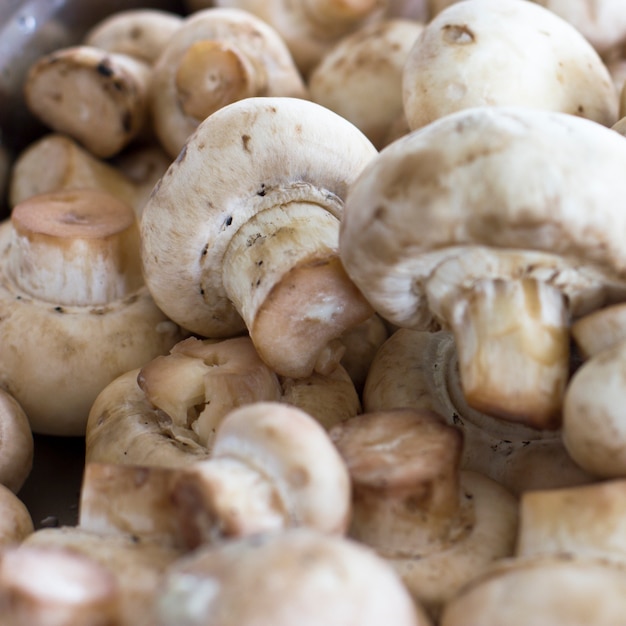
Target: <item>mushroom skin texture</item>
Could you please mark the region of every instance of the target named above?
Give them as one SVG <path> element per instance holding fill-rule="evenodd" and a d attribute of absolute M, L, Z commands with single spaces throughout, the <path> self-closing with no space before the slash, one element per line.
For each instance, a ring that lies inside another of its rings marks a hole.
<path fill-rule="evenodd" d="M 463 435 L 459 430 L 446 424 L 439 415 L 426 410 L 398 409 L 359 415 L 331 428 L 330 435 L 348 467 L 353 488 L 352 513 L 349 536 L 373 548 L 394 567 L 413 596 L 435 619 L 445 603 L 465 584 L 497 560 L 513 555 L 517 525 L 517 499 L 500 484 L 479 473 L 459 470 Z"/>
<path fill-rule="evenodd" d="M 154 64 L 150 84 L 150 106 L 154 132 L 168 154 L 174 159 L 200 122 L 223 106 L 244 98 L 258 96 L 273 96 L 306 97 L 307 91 L 303 80 L 284 41 L 271 26 L 251 13 L 239 9 L 212 8 L 188 15 L 162 50 Z"/>
<path fill-rule="evenodd" d="M 252 626 L 262 623 L 277 626 L 319 626 L 344 626 L 349 623 L 364 626 L 429 626 L 430 622 L 421 608 L 415 606 L 405 588 L 387 563 L 366 547 L 344 538 L 326 535 L 307 528 L 299 528 L 226 542 L 216 546 L 202 547 L 169 567 L 161 584 L 156 613 L 157 626 Z M 255 589 L 255 601 L 241 601 L 251 589 Z"/>
<path fill-rule="evenodd" d="M 0 386 L 13 396 L 27 415 L 33 432 L 42 434 L 84 436 L 89 410 L 98 393 L 120 374 L 165 352 L 184 336 L 183 332 L 158 309 L 143 282 L 139 258 L 138 227 L 133 209 L 105 192 L 83 189 L 40 194 L 14 207 L 10 219 L 2 227 L 0 262 L 0 331 L 3 348 L 0 364 Z"/>
<path fill-rule="evenodd" d="M 463 393 L 459 376 L 458 357 L 452 332 L 442 330 L 434 332 L 405 329 L 401 328 L 395 331 L 379 349 L 370 366 L 363 393 L 363 408 L 366 413 L 402 408 L 433 411 L 445 418 L 446 423 L 459 429 L 463 434 L 464 442 L 460 468 L 479 472 L 497 481 L 518 497 L 524 491 L 579 485 L 591 482 L 595 478 L 574 462 L 563 445 L 561 431 L 532 429 L 522 424 L 502 420 L 476 410 L 469 406 Z"/>
<path fill-rule="evenodd" d="M 544 110 L 557 111 L 585 117 L 610 127 L 618 119 L 618 94 L 607 67 L 589 42 L 569 23 L 554 13 L 534 3 L 515 0 L 466 0 L 455 3 L 442 11 L 427 24 L 408 56 L 403 72 L 403 94 L 404 108 L 410 128 L 417 129 L 445 115 L 467 108 L 479 106 L 521 106 Z"/>
<path fill-rule="evenodd" d="M 0 546 L 5 547 L 19 544 L 34 531 L 34 524 L 30 512 L 22 500 L 12 491 L 4 485 L 0 485 Z"/>
<path fill-rule="evenodd" d="M 340 228 L 340 254 L 345 270 L 378 314 L 396 326 L 424 330 L 442 328 L 454 331 L 461 369 L 461 381 L 469 404 L 477 410 L 537 428 L 557 428 L 569 369 L 569 321 L 607 304 L 624 299 L 626 257 L 620 232 L 626 227 L 626 217 L 619 200 L 626 182 L 621 173 L 626 165 L 626 143 L 617 133 L 595 122 L 567 114 L 514 107 L 479 107 L 451 114 L 390 144 L 364 169 L 349 191 Z"/>
<path fill-rule="evenodd" d="M 191 332 L 203 337 L 224 338 L 248 331 L 261 358 L 279 375 L 297 378 L 316 372 L 329 373 L 341 358 L 339 336 L 373 315 L 372 309 L 343 270 L 338 251 L 339 228 L 348 187 L 377 152 L 373 145 L 354 125 L 324 107 L 302 99 L 283 97 L 255 97 L 237 101 L 216 111 L 201 123 L 153 192 L 141 215 L 142 257 L 146 283 L 159 307 L 173 320 Z"/>
<path fill-rule="evenodd" d="M 34 454 L 34 442 L 29 419 L 20 404 L 6 390 L 0 389 L 0 483 L 15 493 L 18 493 L 32 470 Z"/>

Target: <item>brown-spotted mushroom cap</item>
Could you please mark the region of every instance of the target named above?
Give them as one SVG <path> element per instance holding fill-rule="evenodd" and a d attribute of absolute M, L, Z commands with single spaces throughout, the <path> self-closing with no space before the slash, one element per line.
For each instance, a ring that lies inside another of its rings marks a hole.
<path fill-rule="evenodd" d="M 517 525 L 517 502 L 514 496 L 498 483 L 478 473 L 460 470 L 462 435 L 459 430 L 446 424 L 439 415 L 426 410 L 399 409 L 365 414 L 344 421 L 331 429 L 330 435 L 347 465 L 353 487 L 352 514 L 349 536 L 373 548 L 393 565 L 412 594 L 435 617 L 442 606 L 466 583 L 496 560 L 513 554 Z"/>
<path fill-rule="evenodd" d="M 298 98 L 258 97 L 241 100 L 221 108 L 202 122 L 155 189 L 143 211 L 141 223 L 143 264 L 146 282 L 159 307 L 175 322 L 194 333 L 206 337 L 230 337 L 248 329 L 260 357 L 281 376 L 302 377 L 312 374 L 318 361 L 328 365 L 337 338 L 347 329 L 372 316 L 372 309 L 345 273 L 338 257 L 339 226 L 348 187 L 377 152 L 369 140 L 351 123 L 322 106 Z"/>
<path fill-rule="evenodd" d="M 270 25 L 249 12 L 238 9 L 211 8 L 188 15 L 162 50 L 154 65 L 151 77 L 150 98 L 153 129 L 165 150 L 173 159 L 202 120 L 221 107 L 243 98 L 257 96 L 277 96 L 306 97 L 306 91 L 303 80 L 284 41 Z"/>
<path fill-rule="evenodd" d="M 7 224 L 0 254 L 0 330 L 3 349 L 0 361 L 0 386 L 9 391 L 27 414 L 33 431 L 44 434 L 83 435 L 91 405 L 100 391 L 119 375 L 169 350 L 182 336 L 180 329 L 157 308 L 142 279 L 139 255 L 139 232 L 133 209 L 105 192 L 83 189 L 40 194 L 15 206 Z"/>
<path fill-rule="evenodd" d="M 453 4 L 442 11 L 428 23 L 409 54 L 404 67 L 403 88 L 405 113 L 411 129 L 419 128 L 440 117 L 468 107 L 483 106 L 519 106 L 563 112 L 588 118 L 608 126 L 617 121 L 618 105 L 617 91 L 606 66 L 592 46 L 576 28 L 554 13 L 532 2 L 515 0 L 466 0 Z"/>
<path fill-rule="evenodd" d="M 364 546 L 344 538 L 326 535 L 308 528 L 299 528 L 226 542 L 219 545 L 203 547 L 169 567 L 160 588 L 156 619 L 157 626 L 256 626 L 263 623 L 278 626 L 344 626 L 351 624 L 362 626 L 429 626 L 430 622 L 420 607 L 416 607 L 396 574 L 386 562 Z"/>
<path fill-rule="evenodd" d="M 562 113 L 503 107 L 477 107 L 444 117 L 386 147 L 364 170 L 348 193 L 340 230 L 340 256 L 347 273 L 379 314 L 396 326 L 419 329 L 448 328 L 455 333 L 463 387 L 470 406 L 489 414 L 526 423 L 537 428 L 558 428 L 563 394 L 569 374 L 569 321 L 624 296 L 626 256 L 621 233 L 626 229 L 626 216 L 620 198 L 626 191 L 626 143 L 617 133 L 592 121 Z"/>

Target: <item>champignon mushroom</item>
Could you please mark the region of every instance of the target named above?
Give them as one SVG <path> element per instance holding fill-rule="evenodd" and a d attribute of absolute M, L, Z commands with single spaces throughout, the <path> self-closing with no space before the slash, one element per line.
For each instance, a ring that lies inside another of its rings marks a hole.
<path fill-rule="evenodd" d="M 210 8 L 187 16 L 162 50 L 153 67 L 150 90 L 150 102 L 154 132 L 169 155 L 174 158 L 201 121 L 226 104 L 252 96 L 277 96 L 306 97 L 306 90 L 303 81 L 283 40 L 271 26 L 251 13 L 242 10 Z"/>
<path fill-rule="evenodd" d="M 174 321 L 199 336 L 216 338 L 238 335 L 247 328 L 260 357 L 279 375 L 296 378 L 309 376 L 313 371 L 330 372 L 340 360 L 343 349 L 337 340 L 346 330 L 366 320 L 374 312 L 346 274 L 338 257 L 338 235 L 343 203 L 349 185 L 376 154 L 374 146 L 353 124 L 320 105 L 297 98 L 256 96 L 223 107 L 203 121 L 154 190 L 141 215 L 142 257 L 146 282 L 159 307 Z"/>
<path fill-rule="evenodd" d="M 359 415 L 331 428 L 330 435 L 347 465 L 353 486 L 352 517 L 349 532 L 351 537 L 373 548 L 392 564 L 413 596 L 435 617 L 447 601 L 466 583 L 497 560 L 513 554 L 517 523 L 517 501 L 503 486 L 478 473 L 459 470 L 462 440 L 460 431 L 446 424 L 439 415 L 425 410 L 399 409 Z"/>
<path fill-rule="evenodd" d="M 28 509 L 22 500 L 12 491 L 4 485 L 0 484 L 0 547 L 4 547 L 19 544 L 34 532 L 34 526 L 32 518 Z"/>
<path fill-rule="evenodd" d="M 392 568 L 372 551 L 357 543 L 340 537 L 326 535 L 309 528 L 298 528 L 225 542 L 216 546 L 206 546 L 179 560 L 167 569 L 161 585 L 156 608 L 156 623 L 160 626 L 249 626 L 262 623 L 277 626 L 344 626 L 349 623 L 364 626 L 428 626 L 430 622 L 420 607 L 416 607 Z"/>
<path fill-rule="evenodd" d="M 21 405 L 5 389 L 0 389 L 0 483 L 15 493 L 18 493 L 32 469 L 34 453 L 34 442 L 29 420 Z"/>
<path fill-rule="evenodd" d="M 626 191 L 626 143 L 617 133 L 595 122 L 563 113 L 504 107 L 478 107 L 447 116 L 388 145 L 362 172 L 348 194 L 340 229 L 340 256 L 347 273 L 381 317 L 398 326 L 417 329 L 448 328 L 454 332 L 464 393 L 470 406 L 485 413 L 541 428 L 559 428 L 563 395 L 569 375 L 569 322 L 608 303 L 624 299 L 626 260 L 621 233 L 626 227 L 626 217 L 620 199 Z"/>
<path fill-rule="evenodd" d="M 553 12 L 534 3 L 515 0 L 466 0 L 453 4 L 442 11 L 428 23 L 409 54 L 404 67 L 403 82 L 404 110 L 411 129 L 417 129 L 440 117 L 469 107 L 503 105 L 564 112 L 591 119 L 610 127 L 618 118 L 618 95 L 607 68 L 596 51 L 576 28 Z"/>
<path fill-rule="evenodd" d="M 397 18 L 384 20 L 366 26 L 344 37 L 330 50 L 326 53 L 312 71 L 307 83 L 312 100 L 338 113 L 359 127 L 379 150 L 385 145 L 391 127 L 404 112 L 402 94 L 402 75 L 405 62 L 410 50 L 424 27 L 422 23 L 415 20 Z"/>
<path fill-rule="evenodd" d="M 114 156 L 139 135 L 146 125 L 147 120 L 150 67 L 145 63 L 127 55 L 112 53 L 90 46 L 78 45 L 56 50 L 39 58 L 29 69 L 24 86 L 25 102 L 31 112 L 45 125 L 54 131 L 68 135 L 75 139 L 95 156 L 103 158 Z"/>
<path fill-rule="evenodd" d="M 275 402 L 258 402 L 233 409 L 220 424 L 210 459 L 181 468 L 171 490 L 180 524 L 190 547 L 223 539 L 280 530 L 293 526 L 307 526 L 328 534 L 344 534 L 347 528 L 350 515 L 350 480 L 346 467 L 327 433 L 317 421 L 298 408 Z"/>
<path fill-rule="evenodd" d="M 573 461 L 563 445 L 560 430 L 536 430 L 520 424 L 502 420 L 476 410 L 469 406 L 462 390 L 459 374 L 457 351 L 452 333 L 444 330 L 433 332 L 402 328 L 395 331 L 379 349 L 371 364 L 363 393 L 363 407 L 365 412 L 382 411 L 404 407 L 419 410 L 431 410 L 444 417 L 447 423 L 462 431 L 464 442 L 460 468 L 479 472 L 499 482 L 515 495 L 531 489 L 542 489 L 584 484 L 594 479 Z"/>
<path fill-rule="evenodd" d="M 626 339 L 626 303 L 620 303 L 604 307 L 583 316 L 572 323 L 571 328 L 571 334 L 583 359 L 589 358 L 617 344 Z"/>
<path fill-rule="evenodd" d="M 9 391 L 25 412 L 35 433 L 63 435 L 83 435 L 90 407 L 99 392 L 118 375 L 166 352 L 185 335 L 158 309 L 143 282 L 139 258 L 138 226 L 133 209 L 105 192 L 83 189 L 38 195 L 17 205 L 3 228 L 0 269 L 0 332 L 3 348 L 0 360 L 0 386 Z"/>

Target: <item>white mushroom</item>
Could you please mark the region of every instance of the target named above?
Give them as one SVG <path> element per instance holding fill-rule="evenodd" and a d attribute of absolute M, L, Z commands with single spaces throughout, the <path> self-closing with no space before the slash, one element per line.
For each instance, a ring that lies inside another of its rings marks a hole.
<path fill-rule="evenodd" d="M 621 233 L 626 229 L 626 216 L 620 199 L 626 191 L 626 143 L 617 133 L 592 121 L 562 113 L 503 107 L 478 107 L 447 116 L 388 145 L 363 171 L 348 193 L 340 233 L 340 255 L 346 271 L 378 313 L 396 326 L 420 329 L 444 327 L 453 330 L 459 355 L 461 381 L 469 405 L 483 412 L 540 428 L 558 428 L 563 395 L 569 375 L 569 321 L 613 301 L 624 300 L 626 261 Z"/>
<path fill-rule="evenodd" d="M 83 435 L 91 405 L 100 391 L 117 376 L 169 350 L 184 334 L 157 308 L 143 282 L 139 258 L 138 226 L 132 208 L 104 192 L 83 189 L 40 194 L 16 206 L 3 228 L 0 269 L 0 331 L 3 348 L 0 360 L 0 386 L 9 391 L 27 414 L 33 431 L 44 434 Z"/>
<path fill-rule="evenodd" d="M 242 10 L 209 8 L 192 14 L 185 19 L 164 47 L 154 65 L 151 77 L 150 102 L 154 132 L 169 155 L 174 158 L 201 121 L 218 109 L 234 101 L 253 96 L 275 96 L 306 97 L 306 89 L 289 51 L 279 34 L 268 24 L 251 13 Z"/>
<path fill-rule="evenodd" d="M 24 541 L 28 536 L 34 532 L 34 524 L 29 511 L 23 501 L 12 491 L 7 487 L 0 484 L 0 547 L 4 547 L 17 545 Z"/>
<path fill-rule="evenodd" d="M 338 256 L 339 226 L 348 187 L 377 152 L 370 142 L 353 124 L 321 106 L 299 98 L 261 97 L 242 99 L 215 112 L 200 125 L 157 186 L 144 208 L 141 224 L 143 265 L 147 284 L 159 307 L 172 319 L 191 332 L 206 337 L 226 337 L 239 334 L 247 328 L 261 358 L 279 375 L 304 378 L 316 370 L 328 374 L 339 361 L 343 350 L 336 341 L 343 332 L 372 316 L 372 309 L 346 275 Z"/>
<path fill-rule="evenodd" d="M 589 358 L 626 340 L 626 303 L 619 303 L 604 307 L 583 316 L 572 323 L 571 328 L 571 334 L 583 359 Z"/>
<path fill-rule="evenodd" d="M 469 107 L 503 105 L 564 112 L 588 118 L 608 126 L 617 121 L 618 101 L 616 89 L 606 66 L 592 46 L 574 26 L 552 12 L 532 2 L 515 0 L 466 0 L 453 4 L 442 11 L 427 24 L 408 56 L 403 75 L 404 108 L 410 128 L 419 128 L 440 117 Z"/>
<path fill-rule="evenodd" d="M 30 423 L 26 414 L 20 404 L 6 390 L 0 389 L 0 483 L 17 494 L 32 470 L 34 450 L 34 443 Z"/>

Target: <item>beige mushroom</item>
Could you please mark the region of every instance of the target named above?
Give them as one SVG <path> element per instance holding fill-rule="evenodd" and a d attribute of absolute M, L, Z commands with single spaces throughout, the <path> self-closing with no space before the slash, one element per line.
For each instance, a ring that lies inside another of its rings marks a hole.
<path fill-rule="evenodd" d="M 23 501 L 12 491 L 4 485 L 0 484 L 0 547 L 12 546 L 19 544 L 34 532 L 34 525 L 31 515 Z"/>
<path fill-rule="evenodd" d="M 34 451 L 34 442 L 29 420 L 21 405 L 5 389 L 0 389 L 0 484 L 5 486 L 14 493 L 18 493 L 31 471 L 33 463 Z"/>
<path fill-rule="evenodd" d="M 517 525 L 517 501 L 503 486 L 478 473 L 459 470 L 463 437 L 458 429 L 445 424 L 440 415 L 424 410 L 398 409 L 360 415 L 331 428 L 330 435 L 348 467 L 353 487 L 352 519 L 349 532 L 351 537 L 373 548 L 392 564 L 413 596 L 436 618 L 444 604 L 466 583 L 490 566 L 493 561 L 513 554 Z"/>
<path fill-rule="evenodd" d="M 411 129 L 417 129 L 443 116 L 469 107 L 503 105 L 563 112 L 587 118 L 608 126 L 614 125 L 618 115 L 618 95 L 608 69 L 592 46 L 575 27 L 553 12 L 534 3 L 515 0 L 467 0 L 453 4 L 436 15 L 428 24 L 409 54 L 404 67 L 403 82 L 404 110 Z"/>
<path fill-rule="evenodd" d="M 384 19 L 386 3 L 380 0 L 351 0 L 338 2 L 333 0 L 306 0 L 299 2 L 293 2 L 282 0 L 214 0 L 215 7 L 226 7 L 243 9 L 254 14 L 275 28 L 288 47 L 301 74 L 306 77 L 319 62 L 326 52 L 345 36 L 366 25 Z"/>
<path fill-rule="evenodd" d="M 211 8 L 189 15 L 170 38 L 155 63 L 151 78 L 150 99 L 154 131 L 167 153 L 174 159 L 201 121 L 223 106 L 244 98 L 256 96 L 277 96 L 306 97 L 305 85 L 283 40 L 271 26 L 251 13 L 237 9 Z"/>
<path fill-rule="evenodd" d="M 374 146 L 354 125 L 322 106 L 298 98 L 257 96 L 226 105 L 203 121 L 155 189 L 141 215 L 142 257 L 147 285 L 159 307 L 172 319 L 196 335 L 217 338 L 240 334 L 247 328 L 260 357 L 279 375 L 296 378 L 309 376 L 315 371 L 328 374 L 340 360 L 344 349 L 337 340 L 344 331 L 368 319 L 374 311 L 346 275 L 338 256 L 339 226 L 348 187 L 376 153 Z"/>
<path fill-rule="evenodd" d="M 485 413 L 540 428 L 558 428 L 564 391 L 569 375 L 569 321 L 626 296 L 624 278 L 626 259 L 621 233 L 626 224 L 620 199 L 625 191 L 626 143 L 617 133 L 595 122 L 563 113 L 504 107 L 477 107 L 444 117 L 386 147 L 364 170 L 351 187 L 344 210 L 340 234 L 340 256 L 347 273 L 378 313 L 396 326 L 426 330 L 441 327 L 454 332 L 464 393 L 470 406 Z"/>
<path fill-rule="evenodd" d="M 584 316 L 574 321 L 571 326 L 571 334 L 583 359 L 589 358 L 617 344 L 626 339 L 626 303 L 618 303 L 609 306 L 603 307 Z"/>
<path fill-rule="evenodd" d="M 462 431 L 464 442 L 460 468 L 479 472 L 499 482 L 515 495 L 533 489 L 544 489 L 584 484 L 594 479 L 573 461 L 563 445 L 560 431 L 532 429 L 522 424 L 505 421 L 476 410 L 469 406 L 462 390 L 458 365 L 458 357 L 453 335 L 448 331 L 433 332 L 398 328 L 379 349 L 371 365 L 363 392 L 364 412 L 382 411 L 404 407 L 419 410 L 431 410 L 444 417 L 446 423 Z"/>
<path fill-rule="evenodd" d="M 150 65 L 154 63 L 174 33 L 183 22 L 183 17 L 171 11 L 151 8 L 139 8 L 115 11 L 95 24 L 85 35 L 83 39 L 83 44 L 111 52 L 130 56 L 138 59 Z"/>
<path fill-rule="evenodd" d="M 402 75 L 405 62 L 413 45 L 424 27 L 422 23 L 415 20 L 397 18 L 384 20 L 366 26 L 344 37 L 329 51 L 322 58 L 310 74 L 307 83 L 312 100 L 336 112 L 353 123 L 365 133 L 379 150 L 385 145 L 392 126 L 403 113 Z"/>
<path fill-rule="evenodd" d="M 184 335 L 156 306 L 142 280 L 139 256 L 138 226 L 132 208 L 104 192 L 84 189 L 40 194 L 16 206 L 3 228 L 1 252 L 0 327 L 3 348 L 0 363 L 0 386 L 9 391 L 27 414 L 33 431 L 42 434 L 83 435 L 91 405 L 100 391 L 118 375 L 166 352 Z"/>
<path fill-rule="evenodd" d="M 298 528 L 285 531 L 225 542 L 217 546 L 203 547 L 169 567 L 164 577 L 157 602 L 156 623 L 160 626 L 249 626 L 262 623 L 277 626 L 344 626 L 349 623 L 364 626 L 428 626 L 430 622 L 420 607 L 416 607 L 392 568 L 372 551 L 357 543 L 340 537 L 326 535 L 308 528 Z M 246 601 L 253 592 L 255 601 Z"/>

